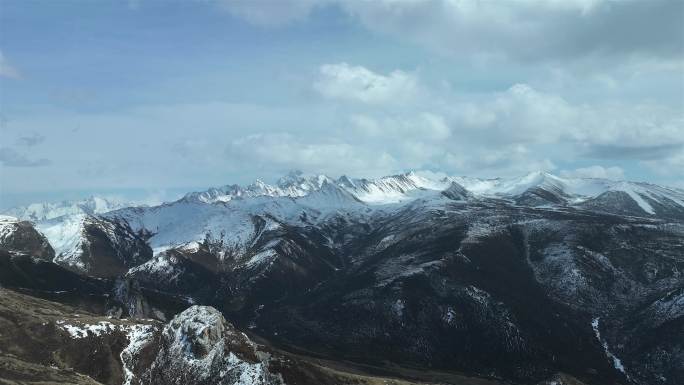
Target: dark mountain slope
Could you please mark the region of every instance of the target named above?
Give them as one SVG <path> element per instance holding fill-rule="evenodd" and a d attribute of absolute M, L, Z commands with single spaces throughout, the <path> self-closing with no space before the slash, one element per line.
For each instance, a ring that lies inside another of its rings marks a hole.
<path fill-rule="evenodd" d="M 238 330 L 217 311 L 211 307 L 193 306 L 183 311 L 167 323 L 136 319 L 115 319 L 98 315 L 79 308 L 41 299 L 0 288 L 0 362 L 0 384 L 58 383 L 63 384 L 133 384 L 137 385 L 180 384 L 248 384 L 252 385 L 287 384 L 313 385 L 326 384 L 351 385 L 410 385 L 419 383 L 378 376 L 370 376 L 359 370 L 347 371 L 342 366 L 287 353 L 254 342 Z M 463 385 L 501 385 L 503 383 L 452 375 L 452 383 Z"/>

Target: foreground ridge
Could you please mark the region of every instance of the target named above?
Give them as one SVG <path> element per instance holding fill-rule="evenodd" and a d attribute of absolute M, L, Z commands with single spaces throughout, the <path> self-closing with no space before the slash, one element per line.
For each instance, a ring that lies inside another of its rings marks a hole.
<path fill-rule="evenodd" d="M 24 324 L 23 329 L 13 325 L 5 331 L 15 332 L 0 338 L 1 347 L 12 343 L 17 353 L 0 352 L 0 381 L 51 381 L 57 383 L 84 384 L 119 383 L 130 385 L 155 384 L 185 384 L 267 385 L 294 384 L 312 385 L 323 383 L 346 385 L 410 385 L 419 383 L 385 377 L 369 376 L 328 367 L 323 362 L 289 354 L 267 346 L 256 344 L 224 318 L 215 308 L 206 306 L 191 306 L 166 323 L 143 319 L 119 319 L 101 316 L 73 307 L 0 288 L 0 320 L 5 321 L 10 313 Z M 495 382 L 461 377 L 462 384 L 499 385 Z M 23 339 L 17 336 L 29 330 L 33 338 Z M 45 362 L 41 350 L 53 355 Z M 36 346 L 41 342 L 48 344 L 44 347 Z"/>

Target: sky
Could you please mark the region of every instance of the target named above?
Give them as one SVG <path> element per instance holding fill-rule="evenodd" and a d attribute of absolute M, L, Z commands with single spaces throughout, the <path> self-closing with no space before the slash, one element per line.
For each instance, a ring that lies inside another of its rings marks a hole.
<path fill-rule="evenodd" d="M 138 199 L 164 200 L 183 192 L 232 183 L 248 183 L 258 178 L 271 182 L 292 169 L 338 176 L 374 177 L 417 169 L 481 177 L 510 177 L 541 169 L 564 177 L 598 177 L 644 181 L 684 188 L 684 0 L 512 0 L 508 1 L 404 0 L 159 1 L 1 0 L 0 5 L 0 208 L 47 200 L 73 199 L 93 194 Z"/>

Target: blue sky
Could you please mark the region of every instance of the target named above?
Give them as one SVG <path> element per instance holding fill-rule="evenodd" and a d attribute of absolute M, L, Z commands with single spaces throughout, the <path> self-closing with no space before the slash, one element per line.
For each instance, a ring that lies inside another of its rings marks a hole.
<path fill-rule="evenodd" d="M 141 199 L 147 196 L 166 198 L 185 190 L 262 178 L 270 181 L 290 169 L 333 175 L 375 176 L 413 169 L 437 170 L 452 174 L 488 177 L 517 175 L 540 168 L 564 176 L 593 176 L 650 181 L 684 188 L 684 1 L 520 0 L 507 2 L 379 0 L 374 2 L 325 0 L 263 1 L 3 1 L 0 7 L 0 207 L 95 194 L 112 194 Z"/>

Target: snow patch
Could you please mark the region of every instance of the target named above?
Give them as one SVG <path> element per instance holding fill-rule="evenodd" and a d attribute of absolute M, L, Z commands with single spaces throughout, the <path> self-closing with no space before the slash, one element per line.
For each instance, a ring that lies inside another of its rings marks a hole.
<path fill-rule="evenodd" d="M 611 186 L 610 191 L 619 191 L 627 193 L 639 206 L 643 210 L 649 214 L 654 215 L 655 211 L 651 205 L 639 194 L 644 194 L 643 190 L 638 189 L 633 185 L 626 182 L 622 182 L 612 187 Z"/>
<path fill-rule="evenodd" d="M 608 345 L 607 341 L 603 340 L 600 333 L 599 327 L 600 317 L 595 317 L 597 318 L 592 319 L 591 325 L 595 335 L 597 339 L 602 345 L 605 353 L 608 358 L 612 361 L 614 368 L 624 374 L 628 379 L 630 378 L 626 371 L 626 370 L 620 359 L 611 352 Z"/>
<path fill-rule="evenodd" d="M 126 331 L 126 326 L 122 325 L 116 325 L 107 321 L 103 321 L 93 324 L 81 323 L 83 324 L 70 324 L 63 320 L 61 320 L 56 322 L 57 326 L 68 333 L 73 339 L 80 339 L 88 337 L 89 334 L 96 336 L 100 336 L 104 334 L 110 334 L 117 330 L 122 331 Z"/>
<path fill-rule="evenodd" d="M 6 215 L 0 215 L 0 224 L 3 223 L 15 223 L 19 221 L 17 217 Z"/>
<path fill-rule="evenodd" d="M 59 219 L 51 220 L 38 223 L 36 227 L 47 239 L 50 244 L 55 251 L 56 256 L 54 260 L 57 263 L 76 267 L 81 270 L 85 270 L 86 266 L 80 258 L 81 248 L 82 244 L 85 240 L 83 236 L 84 222 L 87 215 L 80 214 L 78 215 L 67 216 Z"/>
<path fill-rule="evenodd" d="M 268 249 L 258 253 L 253 256 L 247 261 L 246 266 L 250 268 L 254 268 L 270 262 L 274 261 L 278 254 L 272 249 Z"/>
<path fill-rule="evenodd" d="M 143 272 L 149 275 L 173 282 L 181 272 L 176 267 L 176 262 L 175 258 L 166 254 L 158 254 L 148 261 L 140 265 L 130 269 L 126 274 L 130 276 Z"/>
<path fill-rule="evenodd" d="M 140 352 L 145 345 L 152 341 L 156 327 L 149 325 L 132 325 L 128 330 L 127 336 L 129 341 L 128 345 L 124 348 L 120 354 L 124 372 L 124 380 L 123 385 L 131 385 L 136 377 L 133 371 L 133 362 L 135 358 Z"/>

